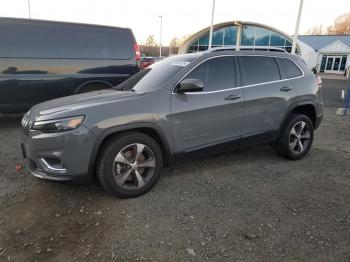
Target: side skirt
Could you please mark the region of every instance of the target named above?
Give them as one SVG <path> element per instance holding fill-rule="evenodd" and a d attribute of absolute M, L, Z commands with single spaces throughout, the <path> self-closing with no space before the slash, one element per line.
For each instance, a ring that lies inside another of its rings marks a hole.
<path fill-rule="evenodd" d="M 196 150 L 189 151 L 185 152 L 176 153 L 174 156 L 174 165 L 180 164 L 191 160 L 213 155 L 228 151 L 236 150 L 242 148 L 254 145 L 261 144 L 267 144 L 275 142 L 279 136 L 279 132 L 277 131 L 270 132 L 244 137 L 240 139 L 233 140 L 226 142 L 217 144 Z"/>

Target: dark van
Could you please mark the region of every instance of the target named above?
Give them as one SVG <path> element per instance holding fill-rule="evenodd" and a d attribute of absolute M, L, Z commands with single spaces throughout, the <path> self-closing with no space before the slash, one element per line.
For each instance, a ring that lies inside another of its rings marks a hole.
<path fill-rule="evenodd" d="M 23 113 L 36 104 L 48 100 L 69 95 L 113 87 L 139 71 L 140 57 L 139 49 L 131 29 L 105 26 L 72 23 L 10 18 L 0 18 L 0 113 Z"/>

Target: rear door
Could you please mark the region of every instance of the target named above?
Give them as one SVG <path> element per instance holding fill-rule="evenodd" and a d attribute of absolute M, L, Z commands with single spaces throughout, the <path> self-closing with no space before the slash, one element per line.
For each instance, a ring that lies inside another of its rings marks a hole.
<path fill-rule="evenodd" d="M 256 55 L 252 55 L 250 56 L 239 56 L 239 62 L 242 74 L 243 89 L 245 97 L 244 116 L 242 126 L 242 133 L 243 137 L 247 137 L 270 132 L 277 131 L 289 107 L 290 100 L 296 96 L 296 92 L 292 80 L 282 79 L 276 58 Z"/>
<path fill-rule="evenodd" d="M 236 64 L 233 56 L 221 56 L 210 58 L 195 67 L 184 79 L 200 79 L 204 84 L 204 88 L 202 92 L 174 93 L 171 98 L 172 122 L 173 126 L 172 133 L 175 151 L 176 153 L 190 151 L 227 141 L 241 138 L 241 121 L 244 99 L 241 88 L 236 86 Z"/>

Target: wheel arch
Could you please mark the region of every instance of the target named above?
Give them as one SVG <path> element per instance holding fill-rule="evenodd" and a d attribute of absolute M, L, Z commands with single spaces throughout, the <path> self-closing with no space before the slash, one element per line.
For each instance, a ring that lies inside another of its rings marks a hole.
<path fill-rule="evenodd" d="M 126 125 L 115 127 L 110 128 L 101 133 L 97 138 L 95 142 L 90 160 L 88 173 L 92 177 L 94 176 L 96 164 L 100 151 L 104 144 L 108 142 L 108 140 L 112 139 L 116 136 L 121 133 L 130 132 L 139 132 L 147 135 L 151 137 L 158 143 L 162 150 L 163 158 L 165 166 L 170 166 L 174 163 L 174 159 L 170 149 L 169 143 L 161 131 L 160 128 L 153 124 L 147 123 L 138 123 L 136 124 Z"/>
<path fill-rule="evenodd" d="M 106 81 L 102 80 L 90 80 L 82 83 L 75 89 L 74 94 L 78 94 L 79 92 L 90 85 L 96 84 L 103 85 L 109 88 L 112 88 L 113 86 L 112 84 Z"/>
<path fill-rule="evenodd" d="M 295 106 L 290 113 L 290 114 L 295 113 L 299 114 L 303 114 L 309 117 L 313 124 L 313 125 L 315 129 L 316 123 L 316 119 L 317 115 L 316 114 L 316 108 L 314 104 L 306 103 L 307 104 L 303 104 Z"/>
<path fill-rule="evenodd" d="M 316 111 L 316 106 L 314 102 L 312 101 L 301 101 L 303 102 L 298 102 L 291 105 L 281 124 L 279 128 L 278 137 L 279 138 L 283 132 L 285 126 L 291 114 L 296 113 L 307 115 L 311 120 L 315 129 L 316 125 L 316 120 L 317 116 Z"/>

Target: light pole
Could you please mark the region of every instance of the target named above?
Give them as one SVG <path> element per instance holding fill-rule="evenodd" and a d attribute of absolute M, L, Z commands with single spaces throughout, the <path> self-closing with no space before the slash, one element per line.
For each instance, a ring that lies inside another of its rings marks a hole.
<path fill-rule="evenodd" d="M 300 3 L 298 13 L 295 29 L 294 35 L 293 38 L 292 50 L 291 53 L 294 54 L 296 49 L 296 45 L 299 29 L 299 27 L 301 16 L 303 5 L 303 0 L 300 0 Z"/>
<path fill-rule="evenodd" d="M 27 0 L 28 7 L 29 19 L 31 19 L 31 13 L 30 0 Z"/>
<path fill-rule="evenodd" d="M 215 6 L 215 0 L 213 0 L 212 9 L 211 23 L 210 27 L 209 40 L 208 50 L 209 49 L 212 47 L 212 43 L 213 27 L 214 18 Z"/>
<path fill-rule="evenodd" d="M 159 58 L 161 61 L 162 53 L 162 16 L 159 16 L 160 20 L 160 45 L 159 54 Z"/>

